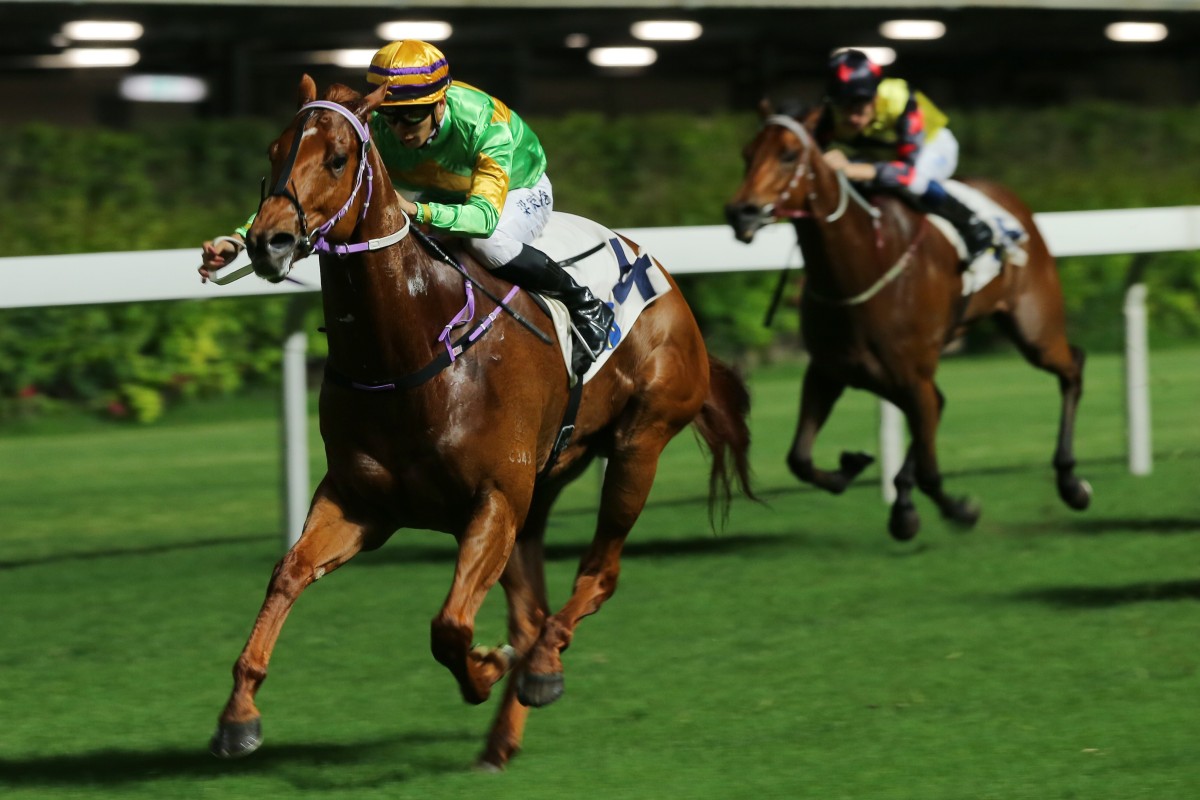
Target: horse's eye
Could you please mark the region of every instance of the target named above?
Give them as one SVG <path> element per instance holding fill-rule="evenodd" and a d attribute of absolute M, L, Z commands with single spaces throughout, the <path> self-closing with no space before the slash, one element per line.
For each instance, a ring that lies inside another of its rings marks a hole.
<path fill-rule="evenodd" d="M 328 163 L 331 170 L 338 173 L 344 169 L 348 161 L 348 156 L 344 154 L 340 154 L 332 157 Z"/>
<path fill-rule="evenodd" d="M 793 150 L 784 150 L 780 157 L 780 161 L 782 164 L 793 165 L 796 163 L 799 157 L 799 151 Z"/>

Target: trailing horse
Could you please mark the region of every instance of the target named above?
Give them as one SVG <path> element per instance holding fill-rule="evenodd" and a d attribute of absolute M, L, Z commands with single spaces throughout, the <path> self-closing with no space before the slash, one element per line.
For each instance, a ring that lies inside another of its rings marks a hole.
<path fill-rule="evenodd" d="M 276 567 L 248 641 L 234 668 L 234 685 L 210 748 L 221 757 L 243 756 L 261 745 L 260 714 L 253 701 L 286 616 L 300 592 L 362 551 L 378 548 L 399 528 L 424 528 L 451 533 L 459 545 L 449 596 L 430 626 L 432 655 L 452 672 L 467 703 L 482 703 L 502 677 L 511 676 L 481 758 L 481 764 L 501 769 L 519 748 L 529 707 L 549 704 L 564 692 L 562 655 L 582 618 L 597 611 L 616 589 L 623 543 L 647 500 L 661 451 L 673 436 L 693 422 L 711 451 L 710 510 L 728 501 L 733 482 L 749 495 L 748 392 L 738 376 L 708 354 L 692 313 L 674 282 L 647 307 L 605 363 L 572 401 L 563 354 L 523 327 L 541 314 L 534 301 L 465 257 L 461 265 L 416 233 L 403 213 L 364 123 L 384 98 L 385 86 L 365 97 L 336 84 L 317 102 L 314 82 L 305 75 L 300 84 L 300 111 L 270 148 L 275 190 L 265 197 L 246 241 L 255 272 L 270 281 L 283 280 L 295 260 L 319 250 L 329 357 L 318 409 L 329 469 L 317 487 L 302 535 Z M 551 506 L 566 484 L 581 474 L 596 455 L 608 458 L 594 539 L 581 560 L 571 596 L 557 613 L 548 608 L 543 566 L 543 539 Z M 474 616 L 496 580 L 504 587 L 509 607 L 509 644 L 498 649 L 474 646 Z M 460 320 L 464 301 L 478 312 L 460 336 L 450 323 Z M 562 422 L 574 413 L 573 431 Z"/>
<path fill-rule="evenodd" d="M 1062 397 L 1060 425 L 1053 460 L 1060 497 L 1072 509 L 1088 507 L 1092 488 L 1074 474 L 1073 433 L 1077 406 L 1082 393 L 1083 350 L 1067 342 L 1062 292 L 1054 262 L 1028 208 L 1008 190 L 994 183 L 969 182 L 1014 217 L 1027 233 L 1018 253 L 1009 253 L 998 276 L 966 296 L 957 248 L 924 217 L 894 197 L 878 198 L 875 206 L 863 200 L 841 174 L 828 166 L 804 121 L 777 113 L 762 105 L 763 125 L 745 150 L 746 177 L 725 211 L 738 239 L 749 242 L 760 227 L 777 219 L 792 219 L 804 258 L 805 276 L 801 305 L 803 335 L 811 359 L 804 375 L 799 424 L 786 460 L 796 477 L 837 495 L 873 460 L 868 454 L 843 452 L 838 470 L 820 470 L 812 461 L 813 442 L 846 386 L 865 389 L 896 405 L 906 416 L 912 440 L 895 482 L 897 496 L 890 513 L 889 532 L 898 540 L 915 537 L 921 523 L 911 497 L 914 484 L 935 501 L 943 516 L 965 527 L 975 524 L 981 511 L 976 503 L 944 493 L 934 440 L 945 401 L 934 380 L 942 348 L 978 318 L 992 317 L 1030 363 L 1057 376 Z"/>

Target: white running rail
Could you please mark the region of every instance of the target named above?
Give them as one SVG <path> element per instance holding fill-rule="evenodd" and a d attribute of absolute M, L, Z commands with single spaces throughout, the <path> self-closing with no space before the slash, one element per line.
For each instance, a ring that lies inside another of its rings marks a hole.
<path fill-rule="evenodd" d="M 315 258 L 300 262 L 291 274 L 304 285 L 287 282 L 273 285 L 250 277 L 226 286 L 200 283 L 198 276 L 199 246 L 186 249 L 0 258 L 0 309 L 187 299 L 209 299 L 235 296 L 313 292 L 321 287 Z M 1151 253 L 1200 249 L 1200 206 L 1041 213 L 1035 218 L 1054 256 Z M 660 259 L 675 274 L 770 270 L 802 265 L 792 229 L 782 223 L 762 229 L 749 246 L 736 241 L 727 225 L 624 229 L 620 230 Z M 311 497 L 303 382 L 306 335 L 293 325 L 284 344 L 284 502 L 289 545 L 299 536 Z M 1137 476 L 1151 473 L 1151 460 L 1145 286 L 1136 282 L 1129 286 L 1125 300 L 1128 445 L 1130 471 Z M 902 416 L 895 409 L 881 408 L 880 440 L 883 496 L 888 501 L 895 497 L 892 479 L 902 459 Z"/>

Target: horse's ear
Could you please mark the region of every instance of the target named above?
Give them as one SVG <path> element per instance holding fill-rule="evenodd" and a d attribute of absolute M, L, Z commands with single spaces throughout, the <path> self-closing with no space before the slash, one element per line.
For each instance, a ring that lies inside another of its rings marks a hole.
<path fill-rule="evenodd" d="M 815 105 L 805 110 L 798 118 L 801 123 L 810 133 L 814 133 L 824 110 L 821 105 Z"/>
<path fill-rule="evenodd" d="M 772 103 L 768 98 L 764 97 L 759 102 L 757 108 L 759 114 L 764 120 L 775 112 Z"/>
<path fill-rule="evenodd" d="M 355 107 L 354 112 L 359 119 L 365 123 L 372 112 L 379 107 L 386 97 L 388 86 L 385 82 L 363 98 Z"/>
<path fill-rule="evenodd" d="M 315 82 L 306 72 L 302 77 L 298 88 L 297 101 L 298 106 L 303 106 L 314 101 L 316 98 L 317 91 Z"/>

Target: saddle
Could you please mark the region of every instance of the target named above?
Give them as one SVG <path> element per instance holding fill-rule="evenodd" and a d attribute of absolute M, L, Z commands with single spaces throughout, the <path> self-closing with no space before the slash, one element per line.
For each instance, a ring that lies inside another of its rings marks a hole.
<path fill-rule="evenodd" d="M 998 275 L 1005 263 L 1022 268 L 1029 258 L 1024 246 L 1029 238 L 1029 234 L 1017 218 L 981 191 L 957 180 L 948 180 L 941 182 L 945 189 L 987 223 L 992 230 L 994 247 L 984 252 L 967 265 L 962 275 L 963 283 L 962 295 L 968 296 L 980 290 Z M 960 260 L 965 260 L 968 256 L 967 248 L 957 228 L 947 220 L 935 214 L 928 214 L 927 218 L 956 249 Z"/>

